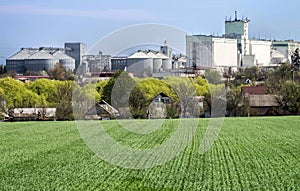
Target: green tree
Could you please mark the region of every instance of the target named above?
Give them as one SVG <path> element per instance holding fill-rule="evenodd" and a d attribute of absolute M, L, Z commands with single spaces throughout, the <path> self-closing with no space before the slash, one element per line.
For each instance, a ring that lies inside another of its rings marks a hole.
<path fill-rule="evenodd" d="M 226 94 L 224 84 L 214 85 L 212 84 L 208 87 L 210 87 L 209 91 L 204 97 L 204 107 L 205 111 L 209 113 L 211 117 L 222 117 L 225 112 L 224 110 L 226 107 Z M 214 113 L 212 113 L 212 108 L 215 107 L 214 109 Z"/>
<path fill-rule="evenodd" d="M 298 83 L 293 83 L 293 82 L 289 80 L 290 81 L 285 81 L 278 84 L 275 87 L 272 92 L 275 96 L 276 102 L 278 103 L 279 107 L 283 109 L 285 112 L 285 114 L 287 114 L 286 112 L 288 112 L 292 114 L 296 114 L 299 110 L 300 104 L 300 84 Z"/>
<path fill-rule="evenodd" d="M 112 90 L 114 86 L 115 83 L 120 75 L 121 75 L 122 71 L 119 71 L 115 73 L 112 78 L 109 79 L 107 83 L 103 88 L 103 94 L 102 99 L 108 103 L 111 104 L 111 98 Z"/>
<path fill-rule="evenodd" d="M 83 93 L 88 97 L 90 97 L 87 99 L 91 99 L 96 101 L 94 102 L 99 102 L 101 100 L 101 96 L 97 90 L 96 85 L 97 84 L 89 83 L 85 85 L 81 88 L 82 92 Z"/>
<path fill-rule="evenodd" d="M 209 86 L 208 81 L 200 76 L 199 76 L 195 78 L 194 78 L 193 82 L 195 90 L 196 90 L 198 96 L 203 96 L 207 94 L 208 94 L 209 90 Z"/>
<path fill-rule="evenodd" d="M 195 101 L 194 97 L 198 95 L 194 87 L 194 85 L 192 79 L 181 77 L 180 78 L 176 77 L 167 77 L 163 79 L 175 92 L 177 95 L 179 99 L 181 108 L 181 117 L 185 118 L 186 117 L 199 117 L 200 113 L 200 109 L 198 103 L 196 102 Z"/>
<path fill-rule="evenodd" d="M 287 63 L 283 63 L 285 64 L 282 64 L 276 69 L 272 71 L 273 70 L 268 71 L 266 75 L 266 83 L 269 85 L 273 86 L 277 86 L 277 84 L 278 84 L 291 79 L 292 78 L 291 73 L 291 65 Z"/>
<path fill-rule="evenodd" d="M 108 80 L 100 80 L 102 81 L 98 81 L 96 84 L 96 90 L 100 96 L 100 100 L 101 99 L 103 98 L 103 94 L 104 88 L 108 82 Z"/>
<path fill-rule="evenodd" d="M 53 81 L 48 79 L 38 79 L 34 81 L 26 84 L 25 83 L 25 87 L 29 90 L 35 93 L 40 97 L 46 100 L 45 105 L 43 106 L 50 107 L 54 107 L 55 105 L 54 101 L 53 100 L 53 92 L 57 91 L 56 90 L 56 82 Z"/>
<path fill-rule="evenodd" d="M 131 92 L 129 100 L 130 109 L 131 113 L 134 118 L 146 118 L 147 116 L 147 108 L 149 105 L 149 99 L 148 101 L 140 86 L 135 86 L 133 90 Z"/>
<path fill-rule="evenodd" d="M 4 99 L 6 102 L 8 108 L 17 107 L 32 107 L 44 105 L 46 101 L 43 97 L 39 97 L 35 92 L 33 92 L 25 87 L 25 84 L 17 80 L 16 80 L 9 77 L 8 78 L 4 78 L 0 79 L 0 87 L 3 89 L 4 93 Z"/>
<path fill-rule="evenodd" d="M 56 81 L 56 89 L 53 93 L 53 101 L 55 104 L 56 110 L 57 108 L 56 116 L 58 120 L 73 120 L 74 118 L 72 107 L 72 99 L 73 85 L 74 85 L 72 81 Z"/>
<path fill-rule="evenodd" d="M 6 108 L 5 109 L 4 100 L 5 102 L 4 98 L 5 94 L 4 90 L 0 87 L 0 112 L 4 112 Z"/>
<path fill-rule="evenodd" d="M 237 86 L 239 87 L 230 88 L 232 89 L 227 88 L 226 97 L 226 101 L 227 106 L 226 108 L 228 117 L 229 116 L 246 116 L 248 113 L 248 104 L 244 99 L 244 97 L 241 90 L 242 86 Z"/>
<path fill-rule="evenodd" d="M 64 67 L 63 67 L 61 63 L 57 62 L 59 63 L 56 63 L 55 67 L 51 69 L 50 68 L 49 75 L 51 76 L 56 80 L 74 80 L 75 76 L 72 72 L 68 71 L 66 71 Z"/>
<path fill-rule="evenodd" d="M 224 81 L 222 81 L 222 77 L 218 71 L 214 70 L 205 70 L 204 76 L 210 84 L 220 84 Z"/>

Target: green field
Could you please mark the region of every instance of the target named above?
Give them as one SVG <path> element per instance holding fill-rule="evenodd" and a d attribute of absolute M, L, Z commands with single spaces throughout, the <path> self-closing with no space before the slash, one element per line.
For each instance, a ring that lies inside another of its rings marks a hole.
<path fill-rule="evenodd" d="M 36 122 L 0 123 L 0 190 L 300 190 L 300 117 L 272 117 L 250 118 L 226 118 L 219 136 L 209 151 L 204 154 L 199 154 L 198 150 L 209 119 L 201 119 L 195 135 L 186 149 L 175 158 L 163 165 L 148 169 L 135 170 L 114 166 L 98 158 L 86 145 L 82 140 L 79 134 L 74 122 Z M 138 148 L 148 148 L 159 145 L 175 131 L 176 120 L 167 120 L 163 128 L 147 135 L 135 135 L 121 128 L 117 127 L 113 121 L 104 122 L 108 133 L 122 144 Z"/>

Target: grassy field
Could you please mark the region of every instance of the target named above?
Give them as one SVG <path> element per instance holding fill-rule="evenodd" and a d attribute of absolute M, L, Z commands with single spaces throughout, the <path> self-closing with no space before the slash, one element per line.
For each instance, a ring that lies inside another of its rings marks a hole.
<path fill-rule="evenodd" d="M 117 167 L 101 160 L 91 151 L 81 139 L 74 122 L 40 122 L 0 123 L 0 190 L 300 190 L 300 117 L 263 117 L 259 118 L 226 118 L 219 136 L 209 151 L 204 154 L 199 154 L 198 150 L 209 119 L 201 119 L 195 135 L 186 149 L 175 158 L 163 165 L 149 169 L 135 170 Z M 176 120 L 168 120 L 163 128 L 147 135 L 135 135 L 121 128 L 115 127 L 114 122 L 110 121 L 104 122 L 108 133 L 121 143 L 132 147 L 147 148 L 161 144 L 175 129 Z"/>

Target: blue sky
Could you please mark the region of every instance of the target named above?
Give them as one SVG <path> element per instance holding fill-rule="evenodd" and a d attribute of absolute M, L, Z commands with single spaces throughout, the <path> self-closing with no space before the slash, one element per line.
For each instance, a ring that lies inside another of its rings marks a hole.
<path fill-rule="evenodd" d="M 285 1 L 233 0 L 229 1 L 219 0 L 202 1 L 202 0 L 169 1 L 165 0 L 130 0 L 126 1 L 116 0 L 105 1 L 99 0 L 53 0 L 49 1 L 33 0 L 0 0 L 0 64 L 4 64 L 5 58 L 10 56 L 22 47 L 35 47 L 44 46 L 63 47 L 64 42 L 85 42 L 89 47 L 108 34 L 119 29 L 132 25 L 147 23 L 154 23 L 171 25 L 180 28 L 190 34 L 211 34 L 220 35 L 224 33 L 224 21 L 225 17 L 234 17 L 234 11 L 237 10 L 240 17 L 247 17 L 251 20 L 250 25 L 250 37 L 256 37 L 278 39 L 293 39 L 300 40 L 300 28 L 299 13 L 300 1 L 296 0 Z"/>

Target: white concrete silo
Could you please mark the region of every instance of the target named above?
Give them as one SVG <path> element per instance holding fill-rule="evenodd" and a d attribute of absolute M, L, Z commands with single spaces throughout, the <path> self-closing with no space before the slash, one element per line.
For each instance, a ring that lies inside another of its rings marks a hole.
<path fill-rule="evenodd" d="M 170 58 L 160 52 L 155 55 L 159 56 L 162 60 L 162 68 L 166 71 L 168 71 L 172 69 L 172 62 Z"/>
<path fill-rule="evenodd" d="M 161 57 L 157 55 L 152 52 L 148 52 L 147 55 L 152 58 L 153 58 L 153 72 L 155 73 L 159 72 L 159 69 L 162 68 L 162 59 Z"/>
<path fill-rule="evenodd" d="M 136 76 L 144 76 L 146 75 L 150 77 L 153 71 L 153 58 L 152 58 L 145 53 L 141 51 L 140 51 L 138 52 L 137 52 L 127 58 L 128 70 L 128 72 L 132 73 Z"/>

